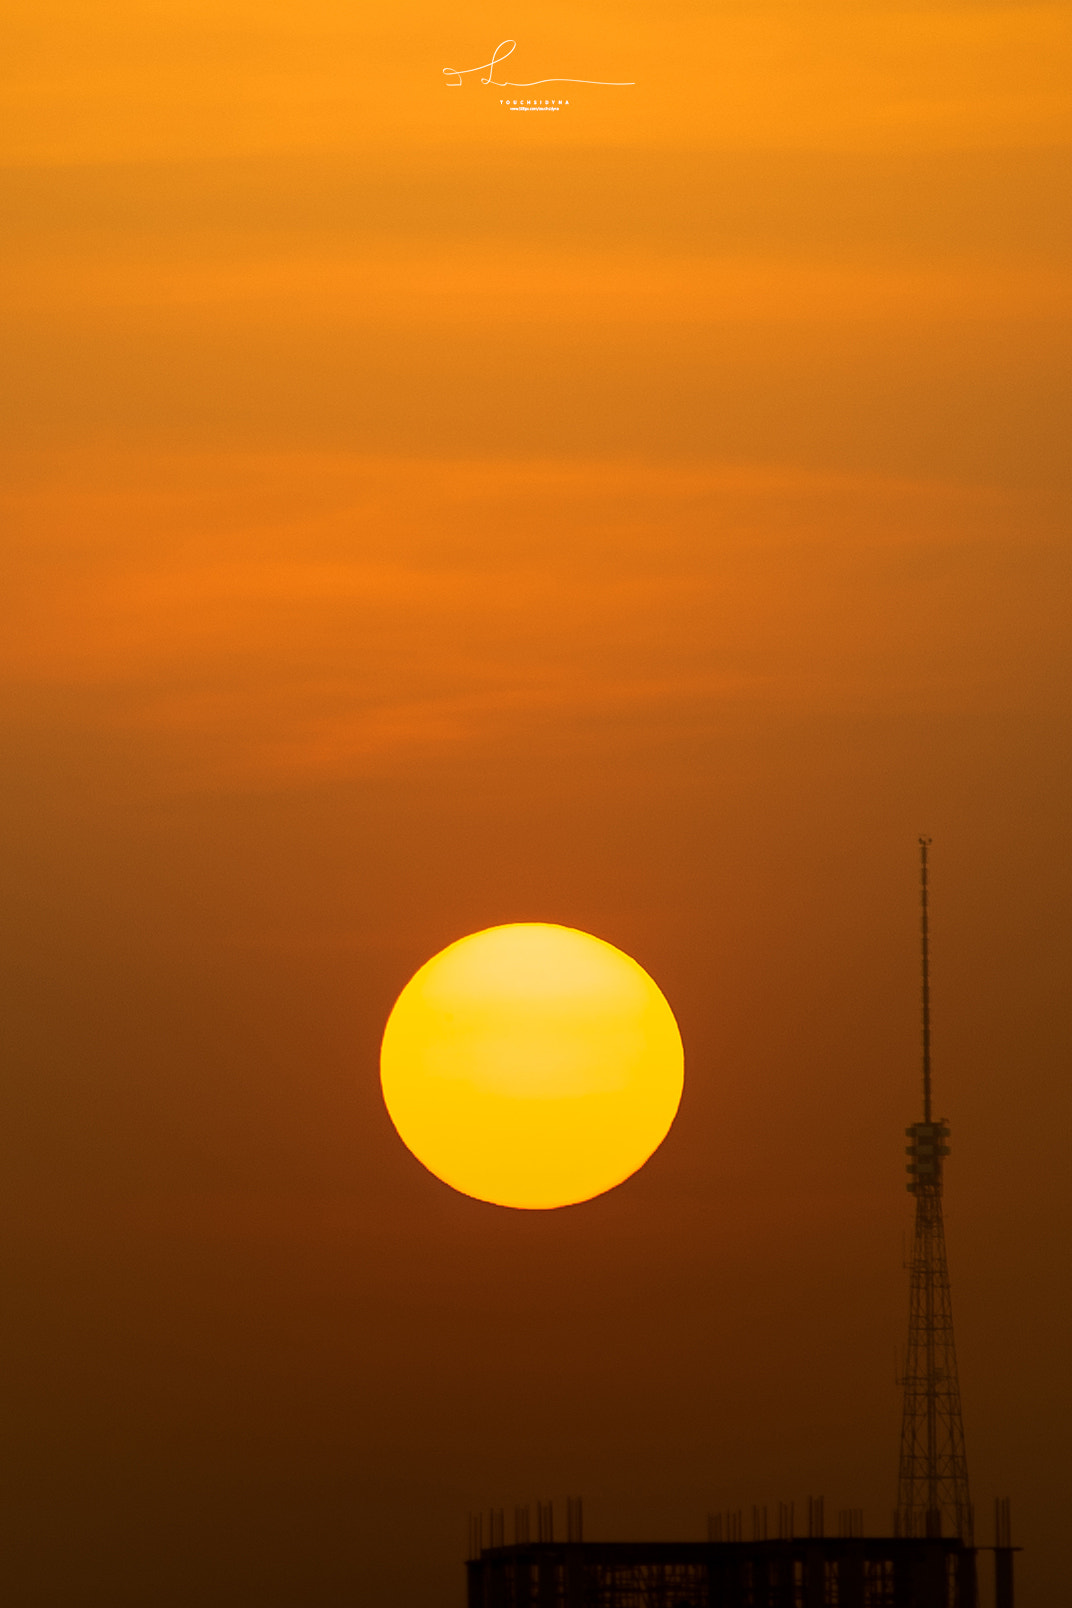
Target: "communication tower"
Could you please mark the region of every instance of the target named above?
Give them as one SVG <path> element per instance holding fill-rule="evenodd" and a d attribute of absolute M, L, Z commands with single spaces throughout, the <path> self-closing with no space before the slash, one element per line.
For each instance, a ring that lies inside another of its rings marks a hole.
<path fill-rule="evenodd" d="M 973 1516 L 970 1502 L 942 1208 L 944 1158 L 949 1154 L 949 1122 L 932 1118 L 928 901 L 928 838 L 921 838 L 922 1023 L 923 1120 L 906 1128 L 908 1189 L 915 1197 L 914 1241 L 910 1264 L 910 1305 L 907 1354 L 902 1382 L 904 1391 L 897 1508 L 897 1532 L 904 1537 L 956 1537 L 970 1547 L 973 1541 Z"/>

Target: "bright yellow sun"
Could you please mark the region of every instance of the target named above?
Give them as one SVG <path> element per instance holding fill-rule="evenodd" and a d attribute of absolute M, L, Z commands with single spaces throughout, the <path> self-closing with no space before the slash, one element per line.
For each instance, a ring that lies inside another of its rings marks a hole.
<path fill-rule="evenodd" d="M 381 1080 L 386 1107 L 403 1142 L 431 1172 L 462 1193 L 509 1207 L 545 1209 L 581 1202 L 616 1186 L 642 1166 L 666 1135 L 676 1114 L 683 1087 L 683 1048 L 674 1015 L 656 984 L 636 962 L 615 947 L 579 930 L 533 922 L 495 927 L 458 940 L 426 963 L 403 989 L 386 1024 L 381 1053 Z"/>

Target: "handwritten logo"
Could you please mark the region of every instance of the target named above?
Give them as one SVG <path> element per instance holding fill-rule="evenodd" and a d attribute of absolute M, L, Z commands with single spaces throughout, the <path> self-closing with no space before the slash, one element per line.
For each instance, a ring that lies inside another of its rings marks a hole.
<path fill-rule="evenodd" d="M 497 66 L 517 49 L 516 40 L 506 39 L 497 45 L 489 62 L 469 69 L 457 69 L 445 67 L 441 70 L 447 80 L 447 87 L 462 87 L 465 76 L 486 71 L 489 76 L 480 78 L 480 84 L 501 87 L 528 88 L 550 83 L 572 83 L 598 85 L 602 87 L 634 87 L 634 81 L 615 82 L 565 77 L 550 77 L 528 82 L 501 81 L 494 78 L 494 72 Z"/>

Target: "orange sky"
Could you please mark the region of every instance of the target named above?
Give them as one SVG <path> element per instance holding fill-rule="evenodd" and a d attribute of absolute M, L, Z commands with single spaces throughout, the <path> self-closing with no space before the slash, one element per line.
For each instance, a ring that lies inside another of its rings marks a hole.
<path fill-rule="evenodd" d="M 824 1495 L 885 1530 L 893 1503 L 899 1406 L 892 1378 L 905 1324 L 903 1127 L 917 1116 L 916 836 L 933 833 L 936 1098 L 954 1126 L 946 1197 L 970 1469 L 984 1542 L 994 1494 L 1012 1496 L 1023 1608 L 1054 1601 L 1068 1438 L 1068 735 L 1069 9 L 1053 4 L 581 4 L 275 8 L 229 0 L 79 5 L 17 0 L 4 47 L 1 710 L 9 777 L 3 792 L 10 1332 L 6 1494 L 12 1600 L 36 1605 L 337 1604 L 459 1608 L 467 1511 L 581 1490 L 592 1534 L 702 1536 L 707 1509 Z M 602 1201 L 535 1219 L 451 1195 L 400 1147 L 378 1098 L 377 1039 L 396 992 L 431 953 L 469 930 L 516 919 L 578 925 L 633 953 L 669 997 L 686 1039 L 686 1099 L 666 1145 L 637 1177 Z M 448 90 L 441 68 L 476 66 L 507 35 L 519 41 L 506 76 L 636 79 L 632 89 L 573 88 L 560 114 L 512 114 L 474 76 Z"/>

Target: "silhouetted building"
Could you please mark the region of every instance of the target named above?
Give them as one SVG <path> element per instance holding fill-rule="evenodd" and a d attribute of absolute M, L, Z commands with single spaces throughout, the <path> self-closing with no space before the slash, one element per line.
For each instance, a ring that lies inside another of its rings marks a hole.
<path fill-rule="evenodd" d="M 904 1537 L 874 1538 L 852 1537 L 710 1542 L 538 1542 L 486 1548 L 468 1562 L 468 1608 L 976 1608 L 976 1551 L 956 1537 Z"/>

